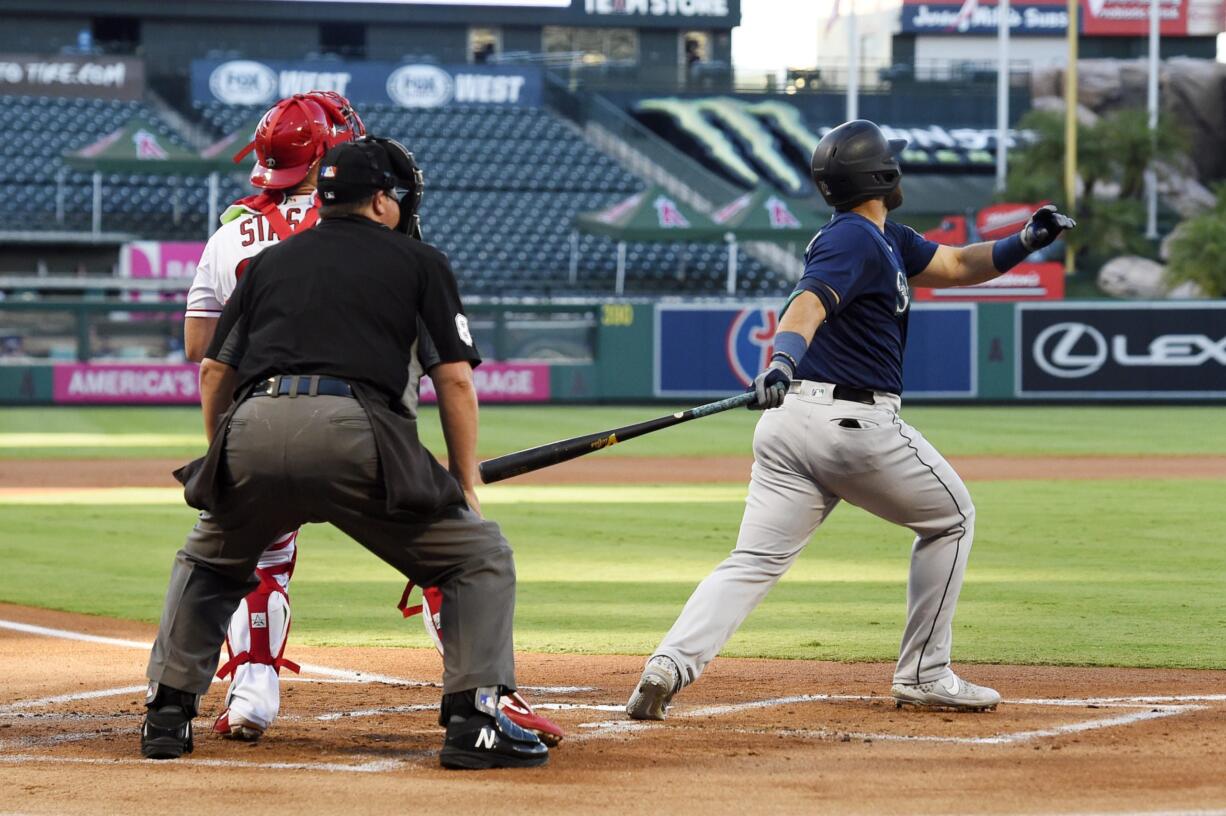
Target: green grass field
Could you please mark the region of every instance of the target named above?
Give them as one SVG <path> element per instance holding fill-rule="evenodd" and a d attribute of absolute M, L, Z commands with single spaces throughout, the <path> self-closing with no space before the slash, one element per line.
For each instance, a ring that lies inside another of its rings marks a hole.
<path fill-rule="evenodd" d="M 1168 408 L 1087 406 L 1083 407 L 920 407 L 904 409 L 903 415 L 947 455 L 988 454 L 1018 456 L 1070 454 L 1226 454 L 1226 427 L 1220 407 L 1172 407 Z M 199 412 L 193 408 L 0 408 L 0 459 L 42 458 L 195 457 L 205 444 Z M 629 407 L 573 407 L 550 409 L 531 407 L 487 407 L 482 410 L 481 455 L 492 456 L 559 439 L 641 421 L 674 410 L 667 406 L 637 406 Z M 748 455 L 756 413 L 738 409 L 608 449 L 601 456 L 707 456 Z M 436 452 L 444 449 L 435 411 L 424 410 L 420 424 L 423 441 Z"/>
<path fill-rule="evenodd" d="M 955 626 L 955 656 L 959 662 L 982 662 L 1226 668 L 1226 515 L 1221 512 L 1224 481 L 1115 479 L 1102 481 L 976 482 L 977 536 Z M 492 494 L 484 506 L 515 546 L 520 579 L 516 645 L 523 650 L 646 654 L 667 629 L 692 589 L 732 547 L 741 510 L 737 487 L 654 487 L 651 504 L 635 501 L 633 494 L 581 489 L 565 504 L 548 492 Z M 14 504 L 0 503 L 0 600 L 145 621 L 156 621 L 173 553 L 193 520 L 192 511 L 169 503 L 126 506 Z M 725 654 L 838 660 L 893 659 L 902 627 L 910 535 L 849 506 L 836 512 L 792 570 L 731 642 Z M 1212 408 L 919 408 L 906 416 L 949 454 L 1150 453 L 1224 453 L 1226 433 Z M 404 583 L 388 568 L 328 527 L 305 529 L 295 585 L 295 640 L 313 644 L 426 646 L 419 622 L 403 622 L 394 606 Z M 0 444 L 13 433 L 192 434 L 196 414 L 177 410 L 0 410 Z M 662 412 L 642 407 L 609 409 L 489 409 L 483 451 L 497 453 Z M 748 412 L 714 418 L 615 449 L 625 455 L 723 455 L 747 452 L 753 417 Z M 4 449 L 0 470 L 19 473 L 26 456 L 82 456 L 72 443 Z M 90 455 L 178 455 L 174 447 L 89 447 Z"/>

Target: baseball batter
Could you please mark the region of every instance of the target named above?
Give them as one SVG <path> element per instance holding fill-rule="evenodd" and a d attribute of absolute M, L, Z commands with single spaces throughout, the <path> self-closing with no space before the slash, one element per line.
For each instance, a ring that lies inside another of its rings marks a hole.
<path fill-rule="evenodd" d="M 222 226 L 209 238 L 189 292 L 185 323 L 185 343 L 188 359 L 199 362 L 211 342 L 219 317 L 249 261 L 262 250 L 319 222 L 316 188 L 319 161 L 330 147 L 366 135 L 364 124 L 348 100 L 334 92 L 316 91 L 280 100 L 261 119 L 252 142 L 236 156 L 236 160 L 254 149 L 257 161 L 249 181 L 264 192 L 237 201 L 221 215 Z M 292 619 L 288 591 L 296 562 L 298 533 L 297 529 L 272 542 L 257 564 L 259 587 L 242 601 L 231 619 L 226 641 L 229 659 L 219 670 L 219 677 L 233 676 L 224 707 L 213 730 L 229 738 L 251 741 L 259 739 L 279 713 L 279 671 L 285 667 L 297 672 L 299 666 L 283 657 Z M 548 745 L 556 745 L 564 735 L 556 723 L 536 713 L 518 691 L 500 697 L 500 708 L 516 723 L 538 734 Z M 420 377 L 439 361 L 424 325 L 419 325 L 418 346 L 402 402 L 410 415 L 416 415 Z M 441 593 L 429 587 L 423 594 L 425 629 L 441 655 Z M 208 517 L 203 517 L 192 535 L 216 533 Z"/>
<path fill-rule="evenodd" d="M 890 693 L 898 704 L 975 711 L 993 709 L 1001 700 L 997 691 L 962 680 L 951 668 L 952 621 L 974 533 L 975 509 L 964 483 L 943 456 L 899 415 L 911 285 L 940 288 L 977 284 L 996 277 L 1076 224 L 1050 205 L 1038 210 L 1020 233 L 1001 240 L 960 247 L 938 245 L 885 217 L 903 201 L 898 154 L 906 142 L 886 139 L 874 123 L 858 119 L 831 130 L 817 145 L 810 165 L 816 186 L 836 214 L 808 245 L 802 279 L 782 312 L 769 365 L 753 382 L 757 408 L 766 409 L 755 430 L 752 475 L 738 540 L 732 553 L 695 591 L 649 661 L 626 706 L 630 718 L 662 720 L 674 693 L 693 682 L 794 561 L 817 528 L 842 499 L 915 532 L 907 594 L 907 617 Z"/>

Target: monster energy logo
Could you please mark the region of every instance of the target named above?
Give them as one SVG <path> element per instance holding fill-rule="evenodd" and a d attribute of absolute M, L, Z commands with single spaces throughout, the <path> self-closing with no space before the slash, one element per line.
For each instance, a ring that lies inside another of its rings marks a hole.
<path fill-rule="evenodd" d="M 811 189 L 806 163 L 820 139 L 834 124 L 814 130 L 794 105 L 780 101 L 751 103 L 729 97 L 686 99 L 671 97 L 639 100 L 634 111 L 644 117 L 663 117 L 702 148 L 707 163 L 741 184 L 753 188 L 767 183 L 791 194 L 808 194 Z M 995 129 L 924 127 L 901 128 L 882 125 L 886 138 L 909 141 L 901 157 L 903 165 L 922 166 L 993 165 L 996 139 Z M 1035 140 L 1033 131 L 1008 131 L 1010 148 Z"/>

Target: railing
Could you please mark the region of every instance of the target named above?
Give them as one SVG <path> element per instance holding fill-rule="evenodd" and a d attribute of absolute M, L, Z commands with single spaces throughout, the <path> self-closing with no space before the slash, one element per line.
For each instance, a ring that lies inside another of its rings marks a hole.
<path fill-rule="evenodd" d="M 579 61 L 552 60 L 543 62 L 573 90 L 633 91 L 640 93 L 796 93 L 845 91 L 852 68 L 847 60 L 827 60 L 811 68 L 767 70 L 715 62 L 699 62 L 689 67 L 645 65 L 629 61 L 608 61 L 592 64 Z M 978 89 L 994 94 L 997 65 L 994 60 L 930 59 L 902 63 L 884 60 L 861 60 L 859 67 L 859 87 L 864 94 L 885 93 L 917 83 L 939 83 L 973 92 Z M 1014 87 L 1028 87 L 1034 66 L 1030 60 L 1014 59 L 1009 62 L 1010 84 Z"/>
<path fill-rule="evenodd" d="M 94 300 L 77 298 L 0 301 L 0 365 L 41 363 L 101 361 L 141 363 L 183 362 L 183 302 L 128 301 L 112 297 Z M 540 302 L 527 299 L 493 299 L 467 298 L 472 335 L 486 358 L 497 360 L 541 360 L 576 363 L 591 362 L 596 356 L 596 333 L 602 304 L 599 300 L 581 299 Z M 130 288 L 148 291 L 156 286 L 131 287 L 131 281 L 77 282 L 76 289 L 107 291 Z"/>

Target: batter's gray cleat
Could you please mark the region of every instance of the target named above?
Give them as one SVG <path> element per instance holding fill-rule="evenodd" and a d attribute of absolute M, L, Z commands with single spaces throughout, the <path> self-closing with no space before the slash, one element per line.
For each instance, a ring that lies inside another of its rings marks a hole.
<path fill-rule="evenodd" d="M 897 709 L 905 705 L 961 711 L 993 711 L 1001 700 L 1000 694 L 993 689 L 971 683 L 951 673 L 941 680 L 918 684 L 894 684 L 891 689 L 891 694 L 895 700 Z"/>
<path fill-rule="evenodd" d="M 651 658 L 647 663 L 637 686 L 626 706 L 626 713 L 633 720 L 663 720 L 666 716 L 666 710 L 673 696 L 681 687 L 681 673 L 675 662 L 670 658 L 658 655 Z"/>

